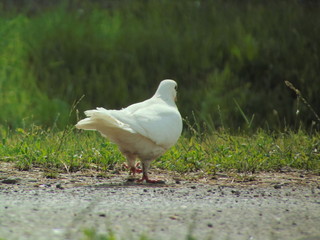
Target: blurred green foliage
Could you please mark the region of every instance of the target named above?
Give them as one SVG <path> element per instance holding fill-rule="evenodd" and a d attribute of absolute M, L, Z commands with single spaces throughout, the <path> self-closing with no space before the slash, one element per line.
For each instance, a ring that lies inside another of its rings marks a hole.
<path fill-rule="evenodd" d="M 193 113 L 199 121 L 205 121 L 213 128 L 223 127 L 232 129 L 261 127 L 272 129 L 298 128 L 302 125 L 307 128 L 319 128 L 314 115 L 284 83 L 285 79 L 292 82 L 300 91 L 314 109 L 320 106 L 320 59 L 320 7 L 316 4 L 311 4 L 307 1 L 240 1 L 205 0 L 189 1 L 154 0 L 146 1 L 79 1 L 73 0 L 60 4 L 40 7 L 23 1 L 15 5 L 2 4 L 0 19 L 0 105 L 1 109 L 0 122 L 15 127 L 34 123 L 50 126 L 55 125 L 62 126 L 67 123 L 71 105 L 84 94 L 85 98 L 78 105 L 79 111 L 100 106 L 111 108 L 120 108 L 152 96 L 160 80 L 167 78 L 175 79 L 179 85 L 179 108 L 183 116 L 193 120 Z M 74 115 L 70 122 L 75 123 Z"/>

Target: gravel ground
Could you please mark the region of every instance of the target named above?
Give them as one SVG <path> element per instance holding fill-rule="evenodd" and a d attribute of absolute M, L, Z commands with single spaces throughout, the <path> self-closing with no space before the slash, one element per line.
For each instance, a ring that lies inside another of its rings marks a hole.
<path fill-rule="evenodd" d="M 113 231 L 119 239 L 138 239 L 143 235 L 155 240 L 160 239 L 185 240 L 188 236 L 192 236 L 196 239 L 280 239 L 315 240 L 320 239 L 320 180 L 319 176 L 299 172 L 293 172 L 261 174 L 249 177 L 229 176 L 221 174 L 212 179 L 207 177 L 183 176 L 178 176 L 173 173 L 169 176 L 158 171 L 156 175 L 165 180 L 167 184 L 155 185 L 137 184 L 126 181 L 126 173 L 111 174 L 102 178 L 94 172 L 67 174 L 60 174 L 54 179 L 45 178 L 41 169 L 24 172 L 16 171 L 9 163 L 0 163 L 0 237 L 8 240 L 15 239 L 83 239 L 83 230 L 92 228 L 101 233 Z"/>

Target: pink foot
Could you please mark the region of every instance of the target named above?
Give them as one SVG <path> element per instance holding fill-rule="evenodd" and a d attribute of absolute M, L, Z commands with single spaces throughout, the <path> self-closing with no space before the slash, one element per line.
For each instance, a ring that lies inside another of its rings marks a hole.
<path fill-rule="evenodd" d="M 142 169 L 138 168 L 140 165 L 139 161 L 137 164 L 136 162 L 136 165 L 130 168 L 129 167 L 126 163 L 123 163 L 123 166 L 131 171 L 129 172 L 133 174 L 134 176 L 135 174 L 136 173 L 141 173 L 142 171 Z"/>
<path fill-rule="evenodd" d="M 160 184 L 164 184 L 166 182 L 162 180 L 152 180 L 145 176 L 144 176 L 140 179 L 136 181 L 139 182 L 143 182 L 145 179 L 146 183 Z"/>

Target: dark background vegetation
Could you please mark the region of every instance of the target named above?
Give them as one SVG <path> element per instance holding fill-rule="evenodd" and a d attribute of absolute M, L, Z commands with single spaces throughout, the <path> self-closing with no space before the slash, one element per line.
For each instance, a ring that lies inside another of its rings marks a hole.
<path fill-rule="evenodd" d="M 204 122 L 215 129 L 222 127 L 233 130 L 263 128 L 272 130 L 297 129 L 301 127 L 308 129 L 320 129 L 316 116 L 283 81 L 288 80 L 297 88 L 316 112 L 320 112 L 320 9 L 318 1 L 282 1 L 180 0 L 160 0 L 140 1 L 136 0 L 56 1 L 1 1 L 0 30 L 0 124 L 11 127 L 26 127 L 33 123 L 50 127 L 57 126 L 61 128 L 66 124 L 76 122 L 75 113 L 69 120 L 69 113 L 73 103 L 85 95 L 77 107 L 81 111 L 99 106 L 110 108 L 120 108 L 152 96 L 160 80 L 168 78 L 175 79 L 179 85 L 179 109 L 183 116 L 191 121 Z"/>

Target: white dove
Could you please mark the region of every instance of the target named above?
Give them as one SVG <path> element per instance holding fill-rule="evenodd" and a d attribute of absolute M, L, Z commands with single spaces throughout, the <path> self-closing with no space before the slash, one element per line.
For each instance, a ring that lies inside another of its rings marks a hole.
<path fill-rule="evenodd" d="M 103 108 L 99 108 L 92 110 L 85 111 L 86 118 L 79 121 L 76 125 L 77 129 L 91 130 L 95 130 L 100 132 L 102 136 L 107 137 L 112 142 L 118 145 L 120 151 L 126 157 L 129 169 L 134 174 L 139 171 L 136 167 L 135 161 L 137 157 L 141 160 L 143 176 L 139 181 L 145 181 L 149 183 L 155 183 L 160 181 L 148 179 L 148 171 L 151 161 L 159 157 L 177 142 L 182 132 L 182 119 L 175 103 L 177 94 L 176 90 L 177 86 L 176 82 L 170 79 L 161 81 L 154 96 L 147 100 L 129 106 L 120 110 L 108 110 Z"/>

